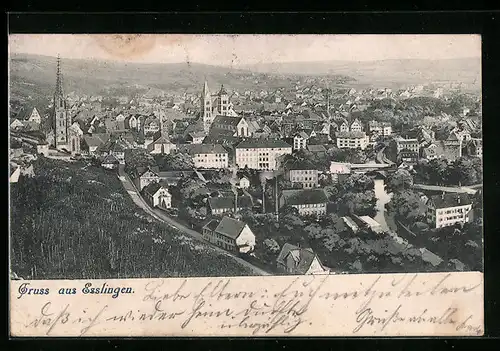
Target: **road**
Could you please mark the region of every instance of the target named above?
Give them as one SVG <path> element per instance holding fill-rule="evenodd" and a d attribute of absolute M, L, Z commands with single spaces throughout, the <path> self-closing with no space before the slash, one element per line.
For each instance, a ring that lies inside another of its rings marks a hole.
<path fill-rule="evenodd" d="M 452 193 L 466 193 L 472 195 L 474 195 L 477 191 L 477 190 L 467 187 L 456 187 L 440 186 L 430 185 L 418 184 L 414 184 L 413 187 L 415 189 L 431 191 L 449 192 Z"/>
<path fill-rule="evenodd" d="M 239 263 L 259 275 L 270 275 L 269 273 L 253 265 L 239 257 L 230 253 L 229 252 L 209 243 L 202 237 L 201 233 L 191 229 L 169 217 L 159 209 L 152 209 L 139 194 L 134 184 L 124 170 L 124 166 L 120 165 L 118 172 L 118 177 L 127 192 L 131 197 L 135 204 L 156 219 L 163 222 L 180 231 L 210 246 L 215 250 L 222 254 L 230 256 Z"/>

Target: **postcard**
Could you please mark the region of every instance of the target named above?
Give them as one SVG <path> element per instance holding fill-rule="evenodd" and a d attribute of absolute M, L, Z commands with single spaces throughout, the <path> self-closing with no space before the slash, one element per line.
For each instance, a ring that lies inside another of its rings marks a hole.
<path fill-rule="evenodd" d="M 477 35 L 361 35 L 9 34 L 9 76 L 10 336 L 70 337 L 183 336 L 476 336 L 484 334 L 481 63 L 481 37 Z"/>

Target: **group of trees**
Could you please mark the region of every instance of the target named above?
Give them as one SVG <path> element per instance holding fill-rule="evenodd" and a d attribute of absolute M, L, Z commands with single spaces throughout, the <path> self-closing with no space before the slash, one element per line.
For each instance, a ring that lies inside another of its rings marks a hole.
<path fill-rule="evenodd" d="M 155 160 L 146 150 L 141 148 L 135 149 L 129 149 L 125 150 L 124 158 L 125 162 L 125 171 L 131 175 L 138 167 L 153 167 L 157 165 Z"/>
<path fill-rule="evenodd" d="M 352 173 L 345 181 L 341 182 L 337 185 L 337 193 L 333 196 L 335 199 L 334 201 L 338 210 L 339 214 L 346 215 L 354 214 L 362 216 L 363 215 L 374 216 L 376 212 L 376 205 L 377 199 L 374 190 L 374 183 L 373 179 L 363 174 Z"/>
<path fill-rule="evenodd" d="M 483 179 L 482 162 L 480 158 L 461 157 L 449 163 L 446 159 L 439 158 L 428 161 L 420 162 L 415 166 L 415 170 L 417 173 L 418 181 L 427 184 L 449 186 L 463 186 L 481 183 Z"/>
<path fill-rule="evenodd" d="M 406 170 L 400 169 L 387 177 L 385 184 L 386 192 L 392 194 L 390 202 L 386 204 L 386 208 L 390 214 L 394 216 L 396 220 L 407 224 L 411 224 L 425 219 L 426 207 L 424 203 L 422 202 L 418 193 L 412 190 L 413 180 L 413 176 Z"/>
<path fill-rule="evenodd" d="M 191 170 L 194 168 L 194 164 L 192 156 L 190 154 L 182 152 L 175 152 L 165 155 L 160 155 L 156 157 L 156 161 L 161 171 L 189 170 Z"/>
<path fill-rule="evenodd" d="M 34 163 L 36 177 L 24 177 L 11 188 L 11 256 L 12 270 L 24 279 L 78 279 L 191 276 L 252 275 L 250 271 L 227 256 L 218 254 L 204 245 L 195 246 L 181 242 L 176 231 L 162 223 L 156 222 L 136 207 L 116 177 L 98 167 L 89 166 L 83 171 L 79 163 L 69 164 L 62 161 L 40 158 Z"/>
<path fill-rule="evenodd" d="M 334 147 L 327 150 L 328 162 L 329 167 L 330 161 L 339 162 L 358 164 L 365 163 L 367 160 L 367 153 L 360 149 L 341 149 Z"/>

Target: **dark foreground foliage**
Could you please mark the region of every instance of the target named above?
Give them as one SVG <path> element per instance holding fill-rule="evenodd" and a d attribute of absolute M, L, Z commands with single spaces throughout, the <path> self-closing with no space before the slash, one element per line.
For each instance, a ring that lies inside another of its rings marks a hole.
<path fill-rule="evenodd" d="M 11 185 L 11 269 L 24 279 L 80 279 L 189 276 L 252 275 L 250 271 L 228 256 L 219 254 L 206 245 L 191 240 L 170 227 L 148 218 L 143 211 L 137 208 L 123 188 L 115 173 L 82 163 L 69 163 L 41 158 L 34 163 L 35 177 L 22 177 L 19 182 Z"/>

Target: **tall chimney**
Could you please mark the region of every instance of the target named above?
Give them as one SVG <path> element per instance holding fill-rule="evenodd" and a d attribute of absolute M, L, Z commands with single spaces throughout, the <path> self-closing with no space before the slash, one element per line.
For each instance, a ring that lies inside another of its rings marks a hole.
<path fill-rule="evenodd" d="M 275 193 L 275 202 L 276 218 L 278 221 L 279 217 L 279 211 L 278 194 L 278 179 L 277 174 L 275 178 L 276 181 L 275 186 L 276 184 Z"/>
<path fill-rule="evenodd" d="M 234 186 L 232 189 L 234 193 L 235 197 L 234 208 L 234 213 L 236 214 L 238 211 L 238 192 L 236 188 L 235 190 Z"/>
<path fill-rule="evenodd" d="M 262 194 L 262 202 L 263 214 L 265 214 L 265 182 L 262 182 L 263 193 Z"/>

